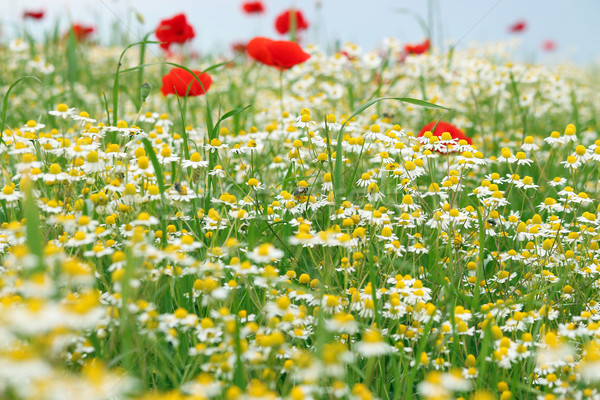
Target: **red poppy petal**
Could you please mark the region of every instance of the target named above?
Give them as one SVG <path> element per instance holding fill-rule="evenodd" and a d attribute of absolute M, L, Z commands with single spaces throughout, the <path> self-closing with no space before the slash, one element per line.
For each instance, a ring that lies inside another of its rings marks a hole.
<path fill-rule="evenodd" d="M 275 66 L 285 69 L 287 69 L 304 62 L 310 58 L 310 54 L 306 53 L 297 43 L 289 41 L 274 41 L 267 43 L 267 47 L 272 57 Z"/>
<path fill-rule="evenodd" d="M 161 91 L 164 96 L 171 94 L 176 94 L 181 97 L 186 96 L 198 96 L 207 92 L 212 84 L 212 78 L 207 73 L 203 73 L 200 71 L 191 71 L 197 75 L 202 85 L 201 85 L 191 73 L 181 68 L 173 68 L 169 73 L 162 77 L 163 84 L 161 88 Z"/>
<path fill-rule="evenodd" d="M 247 51 L 249 56 L 262 63 L 266 65 L 273 66 L 273 58 L 267 46 L 268 43 L 273 42 L 272 40 L 267 38 L 261 37 L 256 37 L 250 41 L 247 45 Z"/>

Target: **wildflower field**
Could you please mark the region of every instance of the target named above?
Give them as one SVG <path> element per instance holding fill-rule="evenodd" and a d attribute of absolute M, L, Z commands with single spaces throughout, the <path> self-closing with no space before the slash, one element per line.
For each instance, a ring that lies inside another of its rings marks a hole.
<path fill-rule="evenodd" d="M 428 41 L 411 46 L 389 37 L 375 50 L 348 43 L 331 52 L 293 40 L 306 21 L 286 15 L 279 23 L 291 41 L 255 37 L 235 56 L 212 54 L 193 57 L 180 45 L 195 35 L 190 21 L 180 14 L 131 45 L 104 47 L 87 38 L 89 28 L 75 26 L 66 36 L 48 33 L 45 44 L 24 38 L 1 45 L 0 197 L 0 399 L 246 399 L 430 399 L 600 399 L 600 189 L 599 82 L 591 67 L 533 65 L 515 61 L 507 42 L 442 51 Z"/>

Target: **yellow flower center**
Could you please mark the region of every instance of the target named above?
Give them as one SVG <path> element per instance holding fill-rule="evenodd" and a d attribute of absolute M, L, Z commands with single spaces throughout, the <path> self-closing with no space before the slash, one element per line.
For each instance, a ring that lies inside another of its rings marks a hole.
<path fill-rule="evenodd" d="M 62 172 L 61 167 L 57 164 L 55 163 L 50 165 L 49 170 L 50 174 L 56 175 Z"/>
<path fill-rule="evenodd" d="M 143 156 L 138 159 L 137 164 L 140 169 L 147 169 L 149 166 L 149 161 L 147 157 L 145 156 Z"/>
<path fill-rule="evenodd" d="M 193 162 L 200 162 L 201 160 L 201 156 L 198 152 L 194 152 L 190 157 L 190 160 Z"/>
<path fill-rule="evenodd" d="M 85 232 L 79 231 L 74 235 L 74 239 L 78 241 L 80 241 L 85 240 L 86 236 Z"/>
<path fill-rule="evenodd" d="M 171 149 L 168 147 L 163 147 L 160 153 L 162 157 L 170 157 L 171 155 Z"/>
<path fill-rule="evenodd" d="M 87 154 L 86 159 L 89 163 L 96 163 L 99 161 L 99 157 L 97 152 L 95 151 L 91 151 Z"/>

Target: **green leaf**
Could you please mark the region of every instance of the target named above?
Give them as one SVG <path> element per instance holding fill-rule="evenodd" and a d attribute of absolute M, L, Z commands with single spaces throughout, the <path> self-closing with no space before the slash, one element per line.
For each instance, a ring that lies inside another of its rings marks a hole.
<path fill-rule="evenodd" d="M 249 108 L 253 106 L 251 105 L 247 105 L 249 106 L 241 107 L 241 106 L 229 111 L 229 112 L 226 113 L 219 119 L 218 124 L 219 124 L 223 121 L 231 117 L 239 114 Z"/>
<path fill-rule="evenodd" d="M 163 175 L 161 166 L 157 159 L 156 154 L 149 139 L 143 138 L 141 140 L 144 146 L 150 160 L 154 168 L 157 180 L 157 184 L 161 193 L 161 196 L 164 202 L 164 197 L 165 189 Z"/>
<path fill-rule="evenodd" d="M 236 317 L 235 332 L 235 338 L 234 336 L 235 344 L 235 350 L 236 358 L 234 374 L 233 380 L 235 385 L 241 388 L 246 386 L 246 381 L 245 377 L 244 364 L 242 358 L 242 349 L 240 335 L 241 337 L 240 328 L 240 321 Z"/>
<path fill-rule="evenodd" d="M 76 81 L 78 77 L 78 73 L 77 40 L 74 32 L 72 28 L 71 28 L 68 36 L 66 48 L 67 68 L 67 78 L 72 90 Z"/>
<path fill-rule="evenodd" d="M 211 134 L 211 139 L 217 136 L 217 130 L 219 129 L 220 123 L 227 119 L 231 117 L 239 114 L 251 107 L 253 105 L 249 105 L 245 107 L 241 107 L 241 106 L 229 111 L 219 118 L 219 119 L 213 130 L 215 131 Z"/>
<path fill-rule="evenodd" d="M 42 238 L 40 230 L 40 223 L 39 212 L 35 197 L 33 193 L 31 181 L 29 184 L 23 185 L 25 194 L 24 205 L 24 216 L 26 219 L 26 234 L 28 246 L 32 254 L 36 256 L 37 262 L 37 268 L 43 268 L 42 258 L 43 254 L 43 247 Z"/>

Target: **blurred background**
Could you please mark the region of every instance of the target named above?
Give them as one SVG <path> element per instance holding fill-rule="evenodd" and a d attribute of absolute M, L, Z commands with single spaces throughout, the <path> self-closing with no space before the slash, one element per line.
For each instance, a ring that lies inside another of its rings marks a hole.
<path fill-rule="evenodd" d="M 72 22 L 95 27 L 94 40 L 106 44 L 118 44 L 140 40 L 145 33 L 155 29 L 161 20 L 183 12 L 197 33 L 190 46 L 201 54 L 230 52 L 232 43 L 245 41 L 254 36 L 282 37 L 274 30 L 274 19 L 279 13 L 293 5 L 303 12 L 310 25 L 310 29 L 299 38 L 303 44 L 314 43 L 329 51 L 350 40 L 368 50 L 380 47 L 384 37 L 394 37 L 404 44 L 421 42 L 427 35 L 423 28 L 423 23 L 431 28 L 431 38 L 434 46 L 447 46 L 449 40 L 461 47 L 473 42 L 521 41 L 514 58 L 530 62 L 571 62 L 581 64 L 600 62 L 600 27 L 597 20 L 600 15 L 600 1 L 592 0 L 381 0 L 296 0 L 264 0 L 265 13 L 249 15 L 243 12 L 241 0 L 1 0 L 0 5 L 1 38 L 3 42 L 21 35 L 26 31 L 35 38 L 41 38 L 45 31 L 66 30 Z M 24 18 L 24 12 L 43 12 L 42 19 Z"/>

